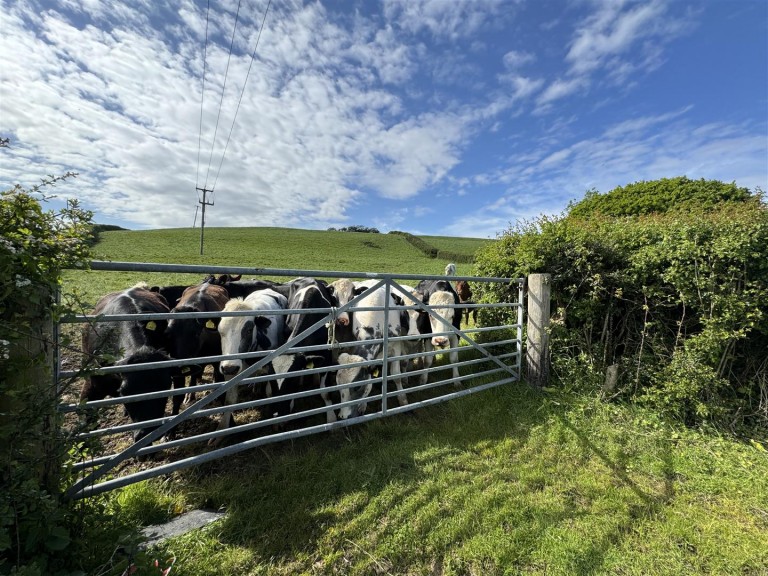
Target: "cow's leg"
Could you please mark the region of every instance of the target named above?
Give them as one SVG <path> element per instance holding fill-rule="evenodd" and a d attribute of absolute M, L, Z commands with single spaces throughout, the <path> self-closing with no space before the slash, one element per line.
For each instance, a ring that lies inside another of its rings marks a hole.
<path fill-rule="evenodd" d="M 315 376 L 321 376 L 318 380 L 317 384 L 321 391 L 320 395 L 325 404 L 330 409 L 326 412 L 327 418 L 327 423 L 334 423 L 337 419 L 335 411 L 329 407 L 334 405 L 329 393 L 325 392 L 327 373 L 323 373 L 325 374 Z"/>
<path fill-rule="evenodd" d="M 401 379 L 400 361 L 392 361 L 390 364 L 390 373 L 393 377 L 396 386 L 400 394 L 398 394 L 398 401 L 401 406 L 407 405 L 408 403 L 406 395 L 403 391 L 402 378 Z M 399 342 L 393 346 L 393 348 L 391 352 L 393 356 L 397 356 L 401 355 L 401 346 Z"/>
<path fill-rule="evenodd" d="M 434 348 L 431 342 L 431 337 L 427 336 L 424 340 L 424 344 L 425 354 L 423 357 L 423 363 L 422 367 L 424 370 L 420 377 L 420 384 L 426 384 L 428 380 L 428 371 L 431 367 L 435 356 L 429 354 Z"/>
<path fill-rule="evenodd" d="M 452 365 L 453 378 L 458 379 L 460 376 L 458 368 L 456 364 L 458 361 L 458 350 L 452 350 L 449 354 L 449 359 Z M 452 349 L 458 347 L 458 336 L 452 333 L 449 337 L 449 345 Z M 454 380 L 454 386 L 458 388 L 461 386 L 461 383 L 457 380 Z"/>
<path fill-rule="evenodd" d="M 236 424 L 232 410 L 226 410 L 221 413 L 219 424 L 217 430 L 224 430 L 231 427 L 234 427 Z M 225 405 L 230 406 L 238 403 L 238 386 L 234 386 L 225 393 Z M 224 442 L 224 436 L 220 436 L 209 441 L 209 445 L 214 446 L 218 446 Z"/>
<path fill-rule="evenodd" d="M 185 398 L 185 394 L 179 394 L 172 397 L 172 415 L 175 416 L 179 414 L 181 405 L 183 404 Z M 183 389 L 186 385 L 186 376 L 182 374 L 181 375 L 172 377 L 172 387 L 174 390 Z M 194 385 L 194 376 L 191 381 Z"/>

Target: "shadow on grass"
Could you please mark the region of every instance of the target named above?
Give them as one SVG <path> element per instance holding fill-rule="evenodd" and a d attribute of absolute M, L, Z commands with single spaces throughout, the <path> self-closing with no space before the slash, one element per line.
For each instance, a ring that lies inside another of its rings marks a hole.
<path fill-rule="evenodd" d="M 533 431 L 540 435 L 559 426 L 558 434 L 571 435 L 585 453 L 608 468 L 616 483 L 634 494 L 609 505 L 621 509 L 604 529 L 565 551 L 567 569 L 586 574 L 605 563 L 607 554 L 631 532 L 634 521 L 654 516 L 673 496 L 672 452 L 662 454 L 663 487 L 658 493 L 638 484 L 627 472 L 627 462 L 620 452 L 615 458 L 567 415 L 567 409 L 548 402 L 543 395 L 521 383 L 498 388 L 447 403 L 357 427 L 267 446 L 185 472 L 181 477 L 188 494 L 198 494 L 199 505 L 227 509 L 228 515 L 216 532 L 219 544 L 246 548 L 257 565 L 302 566 L 301 570 L 400 573 L 411 565 L 440 566 L 450 562 L 485 567 L 485 574 L 512 568 L 547 568 L 548 562 L 540 559 L 542 542 L 553 529 L 567 531 L 575 522 L 586 526 L 594 510 L 578 486 L 558 487 L 557 456 L 542 456 L 542 469 L 536 469 L 537 448 L 551 449 L 552 441 L 529 438 Z M 491 532 L 490 545 L 479 541 Z"/>

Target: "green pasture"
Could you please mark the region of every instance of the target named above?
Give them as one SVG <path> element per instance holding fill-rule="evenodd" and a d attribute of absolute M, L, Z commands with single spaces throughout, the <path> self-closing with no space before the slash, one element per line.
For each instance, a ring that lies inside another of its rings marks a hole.
<path fill-rule="evenodd" d="M 95 248 L 95 259 L 101 260 L 303 270 L 416 274 L 443 274 L 447 261 L 430 258 L 411 245 L 400 235 L 301 230 L 282 228 L 206 228 L 204 239 L 204 255 L 200 256 L 200 230 L 188 228 L 138 231 L 103 231 Z M 81 295 L 91 303 L 107 292 L 124 289 L 140 281 L 155 285 L 192 284 L 200 280 L 200 275 L 178 275 L 162 273 L 130 273 L 67 271 L 65 275 L 65 287 L 77 288 Z M 442 249 L 470 255 L 488 241 L 480 239 L 424 237 Z M 457 264 L 457 274 L 471 275 L 472 264 Z M 273 277 L 270 279 L 284 281 L 286 277 Z"/>
<path fill-rule="evenodd" d="M 474 254 L 478 249 L 492 240 L 488 240 L 473 238 L 452 237 L 438 236 L 417 236 L 439 250 L 446 252 L 451 252 L 463 254 Z"/>
<path fill-rule="evenodd" d="M 503 575 L 508 574 L 575 575 L 590 574 L 653 575 L 768 574 L 768 459 L 761 444 L 735 441 L 666 424 L 649 412 L 555 393 L 538 394 L 520 383 L 361 427 L 271 446 L 122 490 L 118 510 L 136 523 L 156 522 L 188 508 L 204 507 L 227 510 L 226 519 L 166 542 L 139 559 L 145 564 L 176 558 L 173 574 L 196 576 L 228 574 L 269 575 L 318 574 L 379 575 Z"/>

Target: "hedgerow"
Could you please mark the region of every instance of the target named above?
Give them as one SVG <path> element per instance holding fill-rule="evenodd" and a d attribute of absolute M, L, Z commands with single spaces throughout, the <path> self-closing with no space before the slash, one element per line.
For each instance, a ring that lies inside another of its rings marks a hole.
<path fill-rule="evenodd" d="M 631 185 L 631 189 L 647 200 L 641 206 L 662 206 L 657 213 L 638 208 L 633 215 L 609 215 L 606 206 L 629 206 L 626 187 L 604 196 L 589 193 L 583 202 L 571 206 L 565 215 L 520 223 L 478 253 L 475 273 L 490 276 L 520 276 L 545 271 L 553 274 L 551 344 L 553 371 L 567 385 L 647 403 L 692 425 L 706 421 L 732 427 L 768 423 L 768 211 L 760 193 L 728 192 L 732 186 L 708 180 L 695 195 L 687 178 Z M 674 180 L 686 188 L 678 197 L 698 198 L 681 211 L 677 205 L 654 200 L 655 195 L 665 195 Z M 616 389 L 604 390 L 606 367 L 618 365 L 621 373 Z M 479 297 L 487 301 L 507 297 L 491 285 L 479 287 Z"/>
<path fill-rule="evenodd" d="M 103 561 L 106 546 L 114 550 L 121 535 L 127 533 L 108 498 L 97 497 L 75 502 L 64 498 L 64 491 L 73 479 L 68 466 L 80 449 L 73 436 L 65 434 L 56 405 L 62 391 L 54 381 L 52 367 L 54 343 L 52 325 L 60 316 L 73 312 L 75 303 L 61 305 L 54 296 L 61 283 L 61 271 L 67 267 L 86 268 L 91 257 L 89 243 L 92 238 L 91 212 L 81 209 L 76 200 L 69 200 L 63 209 L 56 211 L 43 208 L 48 198 L 40 191 L 76 174 L 69 173 L 60 177 L 51 176 L 29 190 L 16 186 L 0 194 L 0 352 L 0 573 L 32 576 L 74 574 L 84 574 Z M 69 345 L 66 335 L 61 337 L 61 346 Z M 125 557 L 113 562 L 127 564 Z"/>

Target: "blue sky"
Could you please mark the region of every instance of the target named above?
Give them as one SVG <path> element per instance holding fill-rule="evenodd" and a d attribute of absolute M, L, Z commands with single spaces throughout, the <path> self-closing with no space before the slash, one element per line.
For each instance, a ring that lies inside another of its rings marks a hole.
<path fill-rule="evenodd" d="M 768 190 L 768 4 L 765 0 L 647 1 L 552 0 L 272 1 L 255 53 L 254 49 L 268 0 L 241 0 L 216 1 L 190 0 L 177 2 L 80 0 L 0 2 L 0 136 L 10 138 L 10 148 L 0 149 L 0 187 L 31 185 L 45 175 L 76 171 L 80 178 L 55 187 L 58 198 L 75 197 L 96 214 L 95 221 L 136 229 L 192 226 L 201 186 L 214 189 L 206 226 L 281 226 L 318 229 L 358 225 L 423 234 L 492 238 L 519 220 L 560 212 L 591 188 L 604 192 L 631 182 L 684 175 Z"/>

